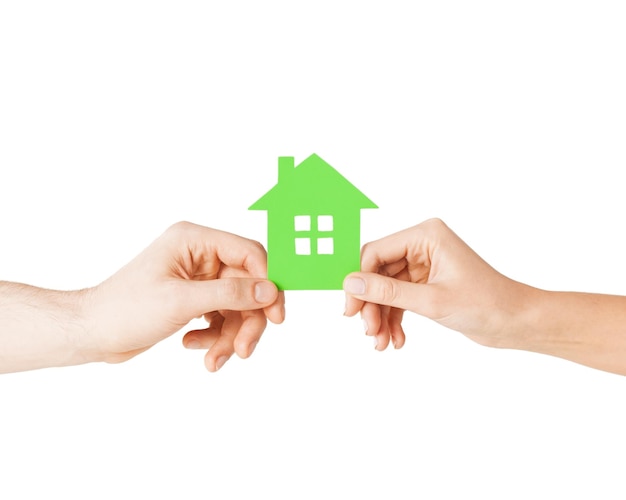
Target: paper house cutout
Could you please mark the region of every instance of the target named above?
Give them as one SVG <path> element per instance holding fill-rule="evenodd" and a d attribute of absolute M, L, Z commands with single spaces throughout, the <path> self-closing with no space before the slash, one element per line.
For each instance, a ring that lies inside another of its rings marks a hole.
<path fill-rule="evenodd" d="M 340 290 L 346 274 L 360 270 L 360 212 L 363 208 L 379 208 L 336 170 L 314 153 L 295 167 L 293 157 L 278 157 L 278 183 L 251 206 L 249 210 L 267 210 L 268 246 L 268 279 L 274 282 L 280 290 Z"/>

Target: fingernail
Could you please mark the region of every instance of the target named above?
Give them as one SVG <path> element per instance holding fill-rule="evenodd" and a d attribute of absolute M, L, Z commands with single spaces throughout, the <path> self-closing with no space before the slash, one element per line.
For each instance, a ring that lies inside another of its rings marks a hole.
<path fill-rule="evenodd" d="M 374 346 L 375 350 L 378 346 L 378 339 L 375 335 L 373 338 Z"/>
<path fill-rule="evenodd" d="M 230 356 L 220 356 L 216 361 L 216 370 L 218 370 L 222 368 L 224 364 L 228 361 L 229 357 Z"/>
<path fill-rule="evenodd" d="M 362 295 L 365 293 L 366 289 L 365 281 L 360 278 L 347 278 L 344 283 L 344 290 L 349 293 L 355 295 Z"/>
<path fill-rule="evenodd" d="M 268 282 L 260 282 L 255 285 L 254 295 L 257 302 L 262 303 L 266 303 L 270 301 L 274 298 L 275 294 L 275 286 Z"/>
<path fill-rule="evenodd" d="M 362 319 L 363 326 L 365 334 L 367 335 L 368 333 L 369 327 L 368 323 L 366 319 Z"/>
<path fill-rule="evenodd" d="M 191 349 L 201 349 L 202 345 L 201 344 L 198 340 L 192 340 L 186 343 L 186 348 Z"/>

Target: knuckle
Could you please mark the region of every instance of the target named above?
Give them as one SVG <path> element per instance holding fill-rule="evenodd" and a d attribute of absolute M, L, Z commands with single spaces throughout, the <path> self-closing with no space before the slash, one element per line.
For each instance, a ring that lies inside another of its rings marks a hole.
<path fill-rule="evenodd" d="M 443 220 L 437 217 L 428 219 L 419 225 L 426 229 L 437 232 L 447 227 Z"/>
<path fill-rule="evenodd" d="M 258 241 L 256 240 L 250 239 L 247 241 L 249 241 L 251 245 L 253 250 L 263 255 L 264 257 L 266 254 L 266 250 L 264 246 Z"/>
<path fill-rule="evenodd" d="M 369 261 L 371 257 L 373 251 L 372 247 L 371 242 L 367 242 L 369 243 L 365 243 L 362 247 L 360 256 L 362 264 Z"/>
<path fill-rule="evenodd" d="M 192 230 L 195 225 L 193 223 L 186 221 L 178 221 L 169 227 L 166 232 L 174 236 L 181 236 L 187 234 Z"/>
<path fill-rule="evenodd" d="M 377 270 L 379 266 L 379 260 L 375 245 L 371 242 L 367 242 L 369 243 L 364 244 L 361 250 L 361 270 L 367 272 L 371 272 Z"/>
<path fill-rule="evenodd" d="M 392 304 L 396 302 L 398 298 L 399 292 L 398 288 L 395 282 L 391 279 L 384 279 L 380 281 L 379 288 L 378 292 L 382 302 L 386 304 Z"/>
<path fill-rule="evenodd" d="M 224 302 L 230 302 L 238 298 L 241 294 L 240 286 L 236 280 L 227 278 L 219 280 L 220 284 L 219 285 L 218 292 Z"/>

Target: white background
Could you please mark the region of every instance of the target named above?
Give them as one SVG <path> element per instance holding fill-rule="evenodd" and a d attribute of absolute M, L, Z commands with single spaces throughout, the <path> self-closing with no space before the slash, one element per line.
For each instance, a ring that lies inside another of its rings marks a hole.
<path fill-rule="evenodd" d="M 381 207 L 362 213 L 364 243 L 434 216 L 441 217 L 494 267 L 513 278 L 542 288 L 626 294 L 624 167 L 626 163 L 626 9 L 621 1 L 261 2 L 121 1 L 0 2 L 0 278 L 64 290 L 96 285 L 132 258 L 172 223 L 184 219 L 265 241 L 265 216 L 246 208 L 276 182 L 277 156 L 319 154 Z M 0 376 L 0 498 L 414 498 L 625 498 L 626 378 L 537 354 L 484 348 L 421 317 L 406 315 L 407 345 L 400 351 L 375 352 L 358 319 L 344 318 L 342 292 L 288 292 L 286 323 L 268 328 L 252 359 L 232 359 L 217 375 L 205 372 L 202 353 L 181 348 L 182 331 L 128 363 L 43 370 Z"/>

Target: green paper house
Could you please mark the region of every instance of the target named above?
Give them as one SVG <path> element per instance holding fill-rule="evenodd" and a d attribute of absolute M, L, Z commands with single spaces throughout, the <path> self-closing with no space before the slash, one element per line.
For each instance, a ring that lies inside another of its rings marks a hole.
<path fill-rule="evenodd" d="M 346 274 L 360 270 L 360 212 L 363 208 L 379 208 L 336 170 L 316 154 L 312 155 L 295 167 L 294 157 L 278 157 L 278 183 L 248 209 L 253 210 L 266 210 L 268 229 L 268 279 L 273 281 L 280 290 L 340 290 Z"/>

